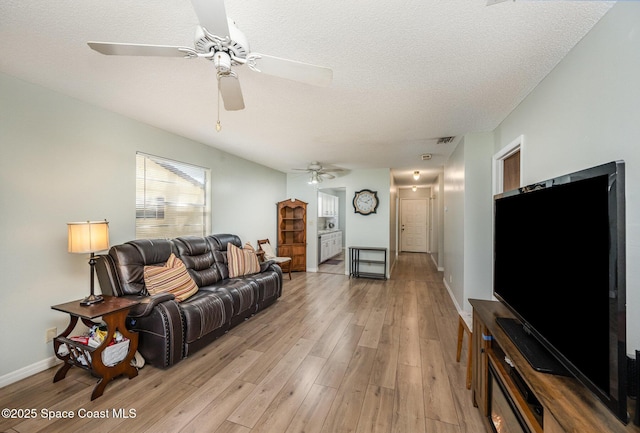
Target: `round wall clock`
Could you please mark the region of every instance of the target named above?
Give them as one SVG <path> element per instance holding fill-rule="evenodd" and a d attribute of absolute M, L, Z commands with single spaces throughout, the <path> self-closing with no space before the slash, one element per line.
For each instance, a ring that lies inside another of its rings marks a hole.
<path fill-rule="evenodd" d="M 378 201 L 377 192 L 366 189 L 356 192 L 353 199 L 353 204 L 355 211 L 355 213 L 359 213 L 363 215 L 368 215 L 376 212 L 378 205 Z"/>

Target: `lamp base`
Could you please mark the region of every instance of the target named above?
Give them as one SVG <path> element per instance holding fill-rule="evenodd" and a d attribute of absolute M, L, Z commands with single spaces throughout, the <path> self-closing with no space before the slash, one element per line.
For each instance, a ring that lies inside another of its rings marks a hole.
<path fill-rule="evenodd" d="M 81 306 L 88 306 L 99 303 L 104 301 L 104 299 L 102 295 L 94 295 L 92 294 L 87 297 L 83 299 L 80 303 Z"/>

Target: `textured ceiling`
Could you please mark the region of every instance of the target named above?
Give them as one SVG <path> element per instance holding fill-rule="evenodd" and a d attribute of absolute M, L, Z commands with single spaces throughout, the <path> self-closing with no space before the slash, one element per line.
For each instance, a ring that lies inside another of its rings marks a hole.
<path fill-rule="evenodd" d="M 88 40 L 191 46 L 197 18 L 189 0 L 1 0 L 0 5 L 0 71 L 285 172 L 313 161 L 347 169 L 391 167 L 399 185 L 413 185 L 412 172 L 420 169 L 425 183 L 441 168 L 458 140 L 448 145 L 436 145 L 436 138 L 493 130 L 612 6 L 613 2 L 587 1 L 515 1 L 486 6 L 486 0 L 323 1 L 249 0 L 226 0 L 227 13 L 248 38 L 252 51 L 330 67 L 335 74 L 331 87 L 319 88 L 257 73 L 244 66 L 237 69 L 247 109 L 221 113 L 222 132 L 216 132 L 217 86 L 214 66 L 208 61 L 171 58 L 103 56 L 87 48 Z M 433 153 L 431 161 L 421 161 L 420 154 Z"/>

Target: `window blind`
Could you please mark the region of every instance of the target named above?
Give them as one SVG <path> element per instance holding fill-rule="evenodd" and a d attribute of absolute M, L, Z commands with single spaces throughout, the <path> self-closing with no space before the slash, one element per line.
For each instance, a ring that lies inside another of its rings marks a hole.
<path fill-rule="evenodd" d="M 138 152 L 136 156 L 136 238 L 170 238 L 191 235 L 206 236 L 210 231 L 210 169 L 163 158 Z"/>

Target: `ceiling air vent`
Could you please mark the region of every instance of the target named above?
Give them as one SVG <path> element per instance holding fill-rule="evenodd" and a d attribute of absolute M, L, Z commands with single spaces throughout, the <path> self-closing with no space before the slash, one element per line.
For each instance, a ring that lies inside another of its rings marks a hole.
<path fill-rule="evenodd" d="M 422 153 L 421 158 L 423 161 L 430 160 L 432 159 L 432 154 L 423 154 Z"/>
<path fill-rule="evenodd" d="M 451 143 L 454 139 L 456 137 L 452 136 L 449 136 L 451 137 L 442 137 L 437 139 L 437 144 L 446 144 Z"/>

